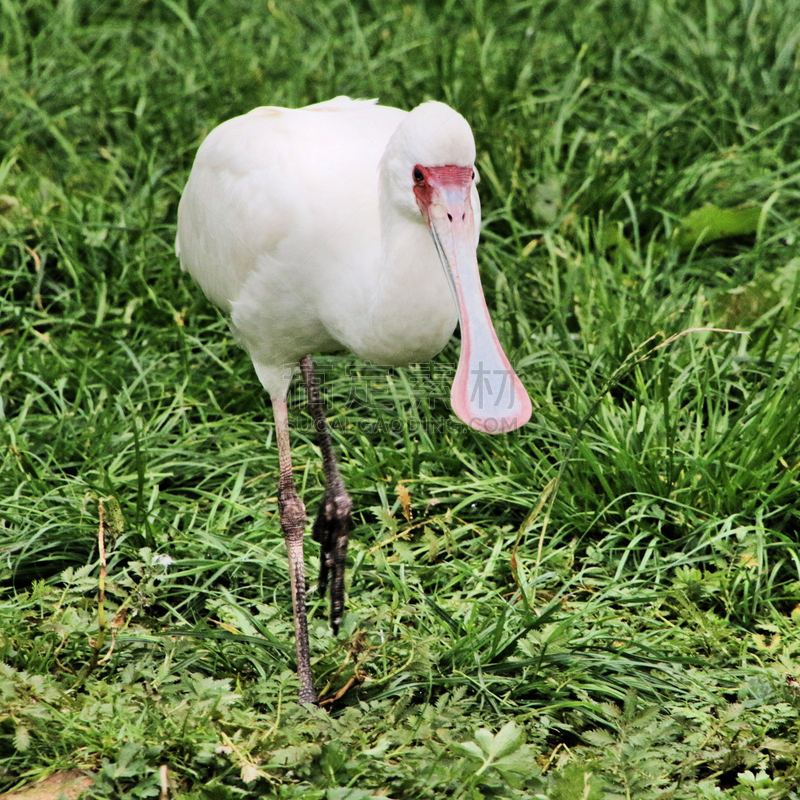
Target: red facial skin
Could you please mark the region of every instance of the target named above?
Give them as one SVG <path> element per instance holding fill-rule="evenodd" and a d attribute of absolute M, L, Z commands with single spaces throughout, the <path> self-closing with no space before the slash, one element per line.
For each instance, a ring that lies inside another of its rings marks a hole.
<path fill-rule="evenodd" d="M 425 167 L 421 165 L 416 165 L 412 173 L 414 180 L 414 193 L 422 214 L 427 217 L 426 210 L 432 203 L 435 189 L 450 188 L 468 191 L 473 181 L 474 171 L 471 167 L 464 167 L 451 165 L 432 167 Z M 416 180 L 417 170 L 422 174 L 422 180 Z"/>

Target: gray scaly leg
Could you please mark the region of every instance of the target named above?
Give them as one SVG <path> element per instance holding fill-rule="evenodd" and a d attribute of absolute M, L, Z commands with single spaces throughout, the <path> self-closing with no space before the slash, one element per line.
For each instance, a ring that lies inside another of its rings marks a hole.
<path fill-rule="evenodd" d="M 334 634 L 338 633 L 339 627 L 343 617 L 345 604 L 345 590 L 344 577 L 348 538 L 353 526 L 351 514 L 352 502 L 346 491 L 333 451 L 329 428 L 324 413 L 311 357 L 304 357 L 300 362 L 319 445 L 322 454 L 326 485 L 323 501 L 312 530 L 313 539 L 321 546 L 319 588 L 322 593 L 330 585 L 330 623 Z"/>
<path fill-rule="evenodd" d="M 305 508 L 296 491 L 292 470 L 290 449 L 287 404 L 285 398 L 272 398 L 279 453 L 280 473 L 278 500 L 280 519 L 288 552 L 297 654 L 297 670 L 300 683 L 299 703 L 317 704 L 317 697 L 312 682 L 306 603 L 306 589 L 303 548 L 303 539 L 306 521 Z"/>

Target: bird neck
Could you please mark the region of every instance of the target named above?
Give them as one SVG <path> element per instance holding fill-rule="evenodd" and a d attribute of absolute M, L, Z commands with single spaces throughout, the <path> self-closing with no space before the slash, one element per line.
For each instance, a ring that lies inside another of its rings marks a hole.
<path fill-rule="evenodd" d="M 445 346 L 457 323 L 456 305 L 428 229 L 420 217 L 415 217 L 396 204 L 382 179 L 379 203 L 381 239 L 381 254 L 368 311 L 368 352 L 360 355 L 376 363 L 402 365 L 430 359 Z"/>

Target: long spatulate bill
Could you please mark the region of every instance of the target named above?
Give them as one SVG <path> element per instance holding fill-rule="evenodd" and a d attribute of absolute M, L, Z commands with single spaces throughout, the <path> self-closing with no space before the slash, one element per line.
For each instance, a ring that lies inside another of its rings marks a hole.
<path fill-rule="evenodd" d="M 483 294 L 478 268 L 473 210 L 471 205 L 472 171 L 470 167 L 444 166 L 421 168 L 425 180 L 414 188 L 419 204 L 427 218 L 432 236 L 458 305 L 462 345 L 457 371 L 451 390 L 451 402 L 456 415 L 472 428 L 488 433 L 504 433 L 522 426 L 530 419 L 532 409 L 529 396 L 509 362 L 495 332 Z"/>

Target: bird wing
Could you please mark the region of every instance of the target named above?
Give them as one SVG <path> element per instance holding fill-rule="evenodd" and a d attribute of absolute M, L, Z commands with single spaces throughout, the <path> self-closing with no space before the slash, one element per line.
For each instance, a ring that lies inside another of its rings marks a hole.
<path fill-rule="evenodd" d="M 258 108 L 246 115 L 229 120 L 213 130 L 200 146 L 179 206 L 176 251 L 180 258 L 182 269 L 189 272 L 212 302 L 229 312 L 249 273 L 255 266 L 259 255 L 273 251 L 281 241 L 282 215 L 280 197 L 266 187 L 275 186 L 276 166 L 270 163 L 269 152 L 272 144 L 283 136 L 282 109 Z"/>
<path fill-rule="evenodd" d="M 367 200 L 377 224 L 377 164 L 389 137 L 405 112 L 377 105 L 377 101 L 339 97 L 301 109 L 262 107 L 223 123 L 212 131 L 200 146 L 179 206 L 176 249 L 182 268 L 194 277 L 209 298 L 228 313 L 253 271 L 273 258 L 288 259 L 287 251 L 298 251 L 304 243 L 341 242 L 334 232 Z"/>

